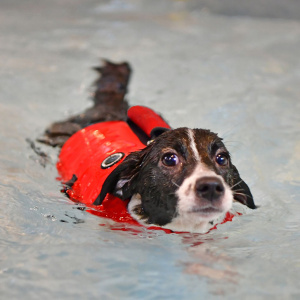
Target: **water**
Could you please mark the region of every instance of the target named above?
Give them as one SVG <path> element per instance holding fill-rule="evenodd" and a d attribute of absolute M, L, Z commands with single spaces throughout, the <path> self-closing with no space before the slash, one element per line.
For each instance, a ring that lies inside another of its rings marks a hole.
<path fill-rule="evenodd" d="M 217 1 L 102 1 L 4 1 L 0 5 L 0 75 L 1 79 L 0 108 L 0 168 L 0 283 L 1 299 L 79 298 L 96 299 L 211 299 L 222 297 L 226 299 L 299 299 L 300 295 L 299 178 L 300 143 L 299 139 L 300 45 L 299 4 L 292 1 L 277 1 L 275 6 L 264 5 L 259 13 L 255 4 L 246 7 L 230 0 L 225 7 Z M 260 208 L 255 211 L 246 210 L 244 216 L 238 217 L 206 235 L 180 235 L 135 228 L 131 231 L 122 231 L 114 224 L 99 225 L 106 221 L 82 210 L 61 194 L 55 166 L 57 150 L 42 146 L 52 159 L 44 167 L 26 142 L 26 138 L 35 139 L 49 123 L 85 109 L 89 104 L 90 83 L 96 78 L 90 67 L 97 65 L 101 56 L 116 61 L 129 60 L 134 70 L 128 97 L 130 104 L 148 105 L 163 114 L 173 127 L 185 126 L 209 128 L 223 136 L 242 176 L 249 185 Z M 286 10 L 280 9 L 283 2 Z"/>

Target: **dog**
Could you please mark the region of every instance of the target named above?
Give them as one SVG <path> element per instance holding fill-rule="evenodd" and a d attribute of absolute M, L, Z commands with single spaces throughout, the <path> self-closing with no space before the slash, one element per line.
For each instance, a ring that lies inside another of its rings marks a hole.
<path fill-rule="evenodd" d="M 200 129 L 179 128 L 172 130 L 167 130 L 159 136 L 144 149 L 130 154 L 107 178 L 103 185 L 100 198 L 95 204 L 99 205 L 108 192 L 122 199 L 130 199 L 128 210 L 135 219 L 146 225 L 152 224 L 176 231 L 205 232 L 222 216 L 231 209 L 233 201 L 237 201 L 253 209 L 256 208 L 249 187 L 241 178 L 236 168 L 232 163 L 229 153 L 221 139 L 214 133 L 208 130 Z"/>
<path fill-rule="evenodd" d="M 250 189 L 241 178 L 237 169 L 233 164 L 229 153 L 222 140 L 217 134 L 205 129 L 192 129 L 183 127 L 175 129 L 167 128 L 161 128 L 147 140 L 147 145 L 143 149 L 132 152 L 114 168 L 104 181 L 100 194 L 95 200 L 93 204 L 97 206 L 101 205 L 108 194 L 113 195 L 123 200 L 129 200 L 128 211 L 133 218 L 145 226 L 153 225 L 172 230 L 204 233 L 225 217 L 226 213 L 230 210 L 235 200 L 252 209 L 256 208 Z M 116 119 L 125 119 L 124 115 L 127 105 L 123 100 L 127 83 L 124 64 L 118 65 L 106 61 L 106 67 L 96 69 L 101 71 L 102 79 L 97 81 L 98 85 L 96 94 L 99 100 L 102 96 L 105 101 L 94 102 L 106 113 L 95 113 L 89 109 L 88 114 L 83 114 L 55 124 L 46 131 L 46 137 L 43 141 L 53 145 L 59 144 L 63 135 L 63 144 L 73 133 L 86 126 L 101 121 L 108 121 L 99 116 L 110 114 L 109 120 Z M 112 111 L 118 107 L 122 109 L 122 114 Z M 87 116 L 97 116 L 91 123 Z M 126 85 L 118 85 L 120 78 Z M 111 100 L 114 105 L 105 105 Z M 110 76 L 114 71 L 117 76 Z M 123 94 L 120 97 L 120 87 Z M 126 70 L 130 73 L 129 65 Z M 117 92 L 111 92 L 117 88 Z M 111 69 L 108 73 L 107 69 Z"/>

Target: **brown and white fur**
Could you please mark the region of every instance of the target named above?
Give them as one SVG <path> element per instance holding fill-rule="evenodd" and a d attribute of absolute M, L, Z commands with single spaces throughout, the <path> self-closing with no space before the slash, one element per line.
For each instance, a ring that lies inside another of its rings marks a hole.
<path fill-rule="evenodd" d="M 200 129 L 179 128 L 172 130 L 167 130 L 159 136 L 143 150 L 132 153 L 110 174 L 103 186 L 100 197 L 103 199 L 107 193 L 111 193 L 123 199 L 130 199 L 128 210 L 133 217 L 144 225 L 156 225 L 176 231 L 207 232 L 217 220 L 222 219 L 231 208 L 233 201 L 238 201 L 254 210 L 255 206 L 250 190 L 246 184 L 240 177 L 236 168 L 232 163 L 229 153 L 222 141 L 216 134 L 208 130 Z"/>

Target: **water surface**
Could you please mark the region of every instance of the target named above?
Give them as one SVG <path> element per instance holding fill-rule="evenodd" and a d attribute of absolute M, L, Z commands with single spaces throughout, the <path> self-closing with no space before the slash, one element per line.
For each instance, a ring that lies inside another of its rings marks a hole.
<path fill-rule="evenodd" d="M 300 193 L 299 161 L 300 157 L 299 123 L 300 67 L 299 59 L 300 39 L 299 7 L 292 0 L 294 9 L 274 9 L 259 14 L 251 4 L 246 10 L 237 9 L 236 2 L 230 0 L 224 10 L 215 0 L 209 4 L 204 1 L 98 1 L 94 0 L 56 1 L 4 1 L 0 5 L 0 127 L 0 197 L 0 280 L 1 298 L 26 299 L 54 298 L 65 299 L 83 298 L 91 299 L 213 299 L 222 296 L 226 299 L 300 299 L 299 211 Z M 90 68 L 99 64 L 100 57 L 118 61 L 129 61 L 134 70 L 128 97 L 130 104 L 148 105 L 162 114 L 174 128 L 182 126 L 209 128 L 223 137 L 243 178 L 249 185 L 260 208 L 255 211 L 245 210 L 244 214 L 205 235 L 181 235 L 136 228 L 132 231 L 121 231 L 116 224 L 101 225 L 106 221 L 84 211 L 61 194 L 55 166 L 58 150 L 41 146 L 51 157 L 45 166 L 28 145 L 26 138 L 34 139 L 52 122 L 81 111 L 89 105 L 90 86 L 96 75 Z"/>

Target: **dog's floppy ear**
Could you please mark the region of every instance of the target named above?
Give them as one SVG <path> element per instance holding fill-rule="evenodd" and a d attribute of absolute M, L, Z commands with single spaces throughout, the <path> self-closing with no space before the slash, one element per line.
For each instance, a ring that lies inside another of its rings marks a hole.
<path fill-rule="evenodd" d="M 241 179 L 237 170 L 235 166 L 233 166 L 234 172 L 234 181 L 232 187 L 233 194 L 234 200 L 235 200 L 247 206 L 252 209 L 256 208 L 253 197 L 249 188 L 247 184 Z"/>
<path fill-rule="evenodd" d="M 144 158 L 147 152 L 148 147 L 142 150 L 134 152 L 128 155 L 125 159 L 106 179 L 102 187 L 101 191 L 99 195 L 96 199 L 93 204 L 96 205 L 101 205 L 105 197 L 109 193 L 113 194 L 124 200 L 129 199 L 132 195 L 134 191 L 135 185 L 134 186 L 135 179 L 138 175 L 140 168 L 142 167 Z"/>

